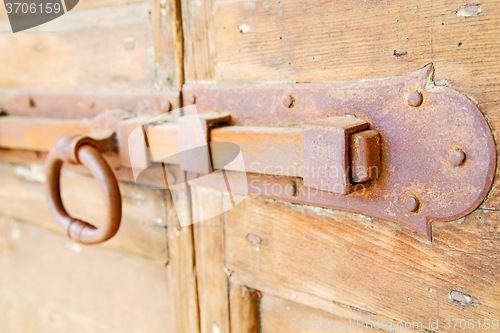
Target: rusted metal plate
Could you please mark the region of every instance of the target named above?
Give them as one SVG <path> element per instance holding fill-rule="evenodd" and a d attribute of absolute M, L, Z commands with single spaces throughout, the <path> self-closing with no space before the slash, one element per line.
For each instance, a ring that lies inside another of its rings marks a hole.
<path fill-rule="evenodd" d="M 492 184 L 496 166 L 496 151 L 493 136 L 486 120 L 474 103 L 464 95 L 448 87 L 436 87 L 432 81 L 433 66 L 429 65 L 404 77 L 368 82 L 336 84 L 299 84 L 267 85 L 255 87 L 232 85 L 186 85 L 183 90 L 183 99 L 188 105 L 190 99 L 195 100 L 198 112 L 226 111 L 231 114 L 231 124 L 242 126 L 300 127 L 304 123 L 329 117 L 351 114 L 370 123 L 372 129 L 380 133 L 382 170 L 377 180 L 368 182 L 362 190 L 346 196 L 300 187 L 301 179 L 297 180 L 299 191 L 297 197 L 291 197 L 286 200 L 361 213 L 394 221 L 407 226 L 431 239 L 430 221 L 449 221 L 462 217 L 477 208 L 486 197 Z M 272 153 L 276 156 L 267 155 L 263 149 L 242 149 L 243 158 L 261 162 L 258 171 L 270 170 L 278 166 L 286 167 L 287 157 L 275 154 L 286 154 L 287 148 L 280 147 Z M 250 130 L 247 137 L 239 136 L 238 140 L 253 148 Z M 281 98 L 288 94 L 293 95 L 293 104 L 285 105 Z M 285 187 L 290 180 L 270 177 L 277 183 Z M 410 197 L 417 203 L 408 209 Z M 287 171 L 286 175 L 299 175 L 297 171 Z M 456 155 L 463 156 L 462 161 Z"/>
<path fill-rule="evenodd" d="M 113 109 L 123 109 L 134 114 L 143 114 L 158 115 L 180 107 L 180 94 L 176 91 L 146 92 L 89 91 L 34 90 L 30 91 L 13 89 L 0 89 L 0 109 L 11 115 L 38 117 L 65 118 L 92 118 L 104 110 Z"/>

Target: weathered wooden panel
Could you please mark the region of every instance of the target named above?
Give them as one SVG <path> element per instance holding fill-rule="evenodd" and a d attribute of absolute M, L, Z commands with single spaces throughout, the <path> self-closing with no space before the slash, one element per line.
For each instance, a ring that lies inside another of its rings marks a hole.
<path fill-rule="evenodd" d="M 132 184 L 119 182 L 123 207 L 123 216 L 120 228 L 116 236 L 102 245 L 110 248 L 148 258 L 163 265 L 168 261 L 166 227 L 166 213 L 164 205 L 162 191 L 142 189 Z M 37 164 L 24 165 L 0 163 L 0 214 L 33 223 L 39 226 L 65 234 L 65 230 L 61 227 L 50 213 L 45 193 L 45 179 L 43 165 Z M 61 185 L 63 201 L 69 213 L 78 218 L 99 225 L 105 217 L 100 213 L 104 210 L 101 191 L 97 182 L 90 177 L 71 171 L 63 171 Z"/>
<path fill-rule="evenodd" d="M 283 289 L 294 290 L 353 307 L 371 313 L 376 313 L 394 320 L 428 323 L 429 319 L 442 321 L 453 318 L 470 319 L 498 319 L 500 312 L 500 290 L 498 286 L 500 261 L 497 224 L 498 211 L 479 210 L 462 220 L 450 223 L 434 223 L 434 239 L 432 243 L 403 227 L 383 220 L 342 212 L 248 197 L 245 201 L 225 214 L 225 239 L 226 267 L 232 271 L 232 275 L 239 283 L 262 291 Z"/>
<path fill-rule="evenodd" d="M 193 224 L 196 261 L 196 266 L 198 293 L 198 297 L 200 316 L 200 333 L 230 333 L 229 318 L 229 307 L 228 300 L 229 296 L 227 271 L 225 270 L 224 233 L 224 227 L 223 216 L 221 215 Z M 211 211 L 217 212 L 222 206 L 222 198 L 221 193 L 210 189 L 194 187 L 191 191 L 193 220 L 199 219 L 204 216 L 209 215 Z"/>
<path fill-rule="evenodd" d="M 145 0 L 86 0 L 84 1 L 79 1 L 77 5 L 71 10 L 74 11 L 81 10 L 93 8 L 104 7 L 114 6 L 126 4 L 139 2 L 143 2 Z M 7 19 L 7 14 L 5 6 L 0 6 L 0 19 Z"/>
<path fill-rule="evenodd" d="M 253 290 L 235 283 L 230 283 L 229 307 L 231 333 L 261 333 L 260 316 L 260 308 L 261 294 L 259 291 Z"/>
<path fill-rule="evenodd" d="M 264 294 L 261 303 L 261 317 L 262 333 L 278 332 L 283 333 L 300 331 L 304 331 L 313 333 L 328 332 L 372 332 L 375 322 L 366 320 L 360 316 L 358 321 L 342 318 L 330 313 L 283 299 L 269 294 Z"/>
<path fill-rule="evenodd" d="M 215 64 L 217 64 L 215 38 L 215 30 L 213 12 L 213 0 L 202 1 L 192 0 L 181 0 L 182 6 L 182 19 L 184 35 L 184 49 L 185 79 L 190 82 L 211 81 L 215 80 Z"/>
<path fill-rule="evenodd" d="M 167 266 L 168 278 L 168 286 L 170 302 L 171 314 L 170 322 L 172 323 L 168 331 L 183 333 L 194 333 L 199 332 L 199 316 L 198 309 L 195 258 L 195 250 L 193 240 L 193 230 L 192 225 L 181 227 L 176 213 L 176 208 L 186 210 L 188 215 L 191 208 L 189 197 L 189 192 L 166 192 L 165 196 L 168 215 L 168 221 L 167 230 L 168 240 L 169 262 Z M 178 204 L 174 205 L 173 196 Z"/>
<path fill-rule="evenodd" d="M 6 333 L 83 332 L 128 332 L 132 333 L 153 332 L 170 332 L 169 312 L 176 310 L 169 307 L 169 294 L 167 288 L 167 272 L 165 268 L 140 258 L 128 256 L 97 246 L 81 246 L 68 240 L 66 236 L 41 229 L 27 223 L 17 222 L 1 217 L 0 222 L 0 302 L 0 331 Z M 28 203 L 24 209 L 29 209 Z"/>
<path fill-rule="evenodd" d="M 218 81 L 281 81 L 296 82 L 349 81 L 401 75 L 433 61 L 436 67 L 436 82 L 445 79 L 456 88 L 471 95 L 481 103 L 500 99 L 498 91 L 500 69 L 497 59 L 500 45 L 494 41 L 499 32 L 497 23 L 500 18 L 500 8 L 495 0 L 482 1 L 477 9 L 462 10 L 460 14 L 466 13 L 470 16 L 460 16 L 456 13 L 467 4 L 460 0 L 414 2 L 407 0 L 383 1 L 235 1 L 215 0 L 213 8 L 217 50 L 217 59 L 214 78 Z"/>
<path fill-rule="evenodd" d="M 144 2 L 125 5 L 71 12 L 52 21 L 24 32 L 12 34 L 7 20 L 0 21 L 0 31 L 6 32 L 0 36 L 0 63 L 0 88 L 75 89 L 144 89 L 153 88 L 155 81 L 155 66 L 152 31 L 148 4 Z"/>

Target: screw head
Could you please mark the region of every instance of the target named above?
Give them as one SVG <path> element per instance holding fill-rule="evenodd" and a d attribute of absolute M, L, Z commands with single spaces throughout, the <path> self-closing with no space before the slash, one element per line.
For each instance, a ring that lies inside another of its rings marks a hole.
<path fill-rule="evenodd" d="M 196 103 L 196 96 L 192 94 L 190 96 L 189 94 L 187 101 L 189 105 L 192 105 Z"/>
<path fill-rule="evenodd" d="M 418 199 L 414 196 L 410 196 L 405 200 L 404 204 L 404 208 L 405 208 L 407 212 L 416 212 L 418 209 L 420 205 L 420 203 Z"/>
<path fill-rule="evenodd" d="M 463 164 L 466 158 L 466 156 L 462 149 L 456 149 L 449 153 L 448 159 L 451 164 L 455 166 L 459 166 Z"/>
<path fill-rule="evenodd" d="M 408 105 L 415 107 L 417 107 L 421 105 L 423 101 L 423 97 L 421 92 L 416 91 L 411 93 L 407 96 L 407 101 Z"/>
<path fill-rule="evenodd" d="M 285 189 L 284 190 L 287 195 L 292 197 L 297 196 L 297 187 L 296 183 L 292 181 L 285 185 Z"/>
<path fill-rule="evenodd" d="M 282 104 L 287 108 L 291 108 L 294 106 L 295 102 L 295 100 L 292 94 L 290 92 L 282 97 Z"/>

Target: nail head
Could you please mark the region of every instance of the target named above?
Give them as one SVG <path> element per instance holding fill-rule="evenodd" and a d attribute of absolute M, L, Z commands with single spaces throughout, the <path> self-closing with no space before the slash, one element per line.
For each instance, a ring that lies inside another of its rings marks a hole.
<path fill-rule="evenodd" d="M 448 158 L 450 163 L 455 166 L 459 166 L 463 164 L 465 160 L 466 156 L 464 152 L 460 149 L 456 149 L 451 152 L 450 153 Z"/>
<path fill-rule="evenodd" d="M 297 195 L 297 186 L 295 182 L 289 182 L 285 187 L 285 193 L 290 196 L 292 196 L 292 197 Z"/>
<path fill-rule="evenodd" d="M 408 105 L 415 107 L 417 107 L 421 105 L 423 101 L 423 97 L 421 92 L 416 91 L 411 93 L 407 96 L 407 101 Z"/>
<path fill-rule="evenodd" d="M 413 196 L 409 196 L 405 201 L 404 206 L 405 204 L 405 209 L 409 212 L 416 212 L 418 209 L 420 204 L 417 198 Z"/>
<path fill-rule="evenodd" d="M 289 93 L 289 94 L 284 95 L 282 98 L 282 103 L 285 107 L 290 108 L 292 108 L 294 106 L 295 102 L 295 100 L 292 94 Z"/>

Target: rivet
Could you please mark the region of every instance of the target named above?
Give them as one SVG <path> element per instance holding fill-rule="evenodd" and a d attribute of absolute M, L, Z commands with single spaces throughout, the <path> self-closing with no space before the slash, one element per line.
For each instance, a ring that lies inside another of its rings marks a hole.
<path fill-rule="evenodd" d="M 188 105 L 192 105 L 196 103 L 196 96 L 192 94 L 190 96 L 189 94 L 187 101 L 188 101 Z"/>
<path fill-rule="evenodd" d="M 414 196 L 410 196 L 405 200 L 404 205 L 405 209 L 409 212 L 416 212 L 418 209 L 420 204 L 419 200 L 415 197 Z"/>
<path fill-rule="evenodd" d="M 463 164 L 465 160 L 466 156 L 464 152 L 460 149 L 456 149 L 449 153 L 448 159 L 451 164 L 455 166 L 459 166 Z"/>
<path fill-rule="evenodd" d="M 282 98 L 282 103 L 285 107 L 290 108 L 292 108 L 294 106 L 295 102 L 295 100 L 292 94 L 289 93 L 289 94 L 284 95 Z"/>
<path fill-rule="evenodd" d="M 417 107 L 421 105 L 423 101 L 423 97 L 421 92 L 416 91 L 411 93 L 407 96 L 407 101 L 408 105 L 415 107 Z"/>
<path fill-rule="evenodd" d="M 296 183 L 292 181 L 292 182 L 287 183 L 285 187 L 285 192 L 288 196 L 292 196 L 293 197 L 297 195 L 297 187 Z"/>

